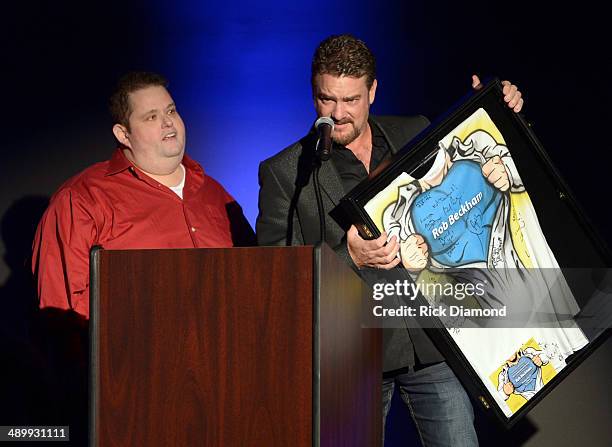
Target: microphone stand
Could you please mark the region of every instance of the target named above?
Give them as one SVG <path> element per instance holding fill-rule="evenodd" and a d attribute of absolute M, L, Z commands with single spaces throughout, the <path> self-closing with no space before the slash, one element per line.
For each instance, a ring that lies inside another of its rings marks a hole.
<path fill-rule="evenodd" d="M 315 162 L 315 167 L 313 175 L 313 183 L 317 204 L 318 213 L 319 217 L 320 231 L 320 241 L 321 243 L 325 242 L 326 236 L 326 231 L 325 216 L 323 207 L 320 183 L 319 178 L 319 172 L 323 162 L 324 162 L 329 158 L 321 157 L 321 152 L 319 149 L 320 138 L 316 144 L 315 157 L 314 164 Z"/>

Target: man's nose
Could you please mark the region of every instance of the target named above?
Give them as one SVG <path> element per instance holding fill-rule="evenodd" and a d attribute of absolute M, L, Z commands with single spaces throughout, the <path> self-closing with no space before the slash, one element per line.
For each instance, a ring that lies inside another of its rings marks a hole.
<path fill-rule="evenodd" d="M 344 118 L 345 113 L 345 109 L 344 105 L 342 101 L 337 101 L 339 102 L 336 102 L 332 111 L 331 116 L 334 120 L 335 121 L 339 121 Z"/>
<path fill-rule="evenodd" d="M 170 116 L 169 115 L 165 115 L 164 114 L 162 123 L 163 127 L 169 127 L 173 126 L 173 122 Z"/>

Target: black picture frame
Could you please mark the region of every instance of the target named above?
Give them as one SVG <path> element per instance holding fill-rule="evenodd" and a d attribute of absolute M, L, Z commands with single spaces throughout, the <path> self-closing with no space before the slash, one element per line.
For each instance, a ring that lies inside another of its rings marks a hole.
<path fill-rule="evenodd" d="M 493 79 L 480 90 L 469 93 L 448 112 L 433 123 L 395 155 L 370 174 L 369 178 L 358 185 L 343 198 L 335 214 L 355 225 L 363 239 L 373 239 L 381 236 L 381 230 L 366 210 L 366 205 L 405 171 L 416 179 L 432 165 L 432 156 L 441 140 L 478 110 L 484 109 L 495 125 L 501 132 L 536 212 L 540 227 L 552 252 L 561 268 L 608 269 L 612 264 L 612 255 L 603 240 L 597 233 L 550 159 L 531 127 L 521 114 L 514 113 L 503 101 L 503 87 L 499 79 Z M 610 334 L 610 328 L 601 329 L 593 338 L 589 337 L 589 343 L 567 359 L 565 367 L 531 398 L 509 417 L 502 410 L 483 383 L 483 377 L 478 375 L 440 320 L 428 318 L 428 326 L 434 320 L 433 326 L 424 329 L 456 374 L 474 401 L 478 403 L 504 427 L 511 428 L 593 352 Z M 567 282 L 575 294 L 590 298 L 592 290 L 574 290 L 574 284 Z M 420 295 L 416 298 L 419 304 L 428 305 L 427 299 Z M 587 298 L 583 301 L 576 297 L 581 309 Z"/>

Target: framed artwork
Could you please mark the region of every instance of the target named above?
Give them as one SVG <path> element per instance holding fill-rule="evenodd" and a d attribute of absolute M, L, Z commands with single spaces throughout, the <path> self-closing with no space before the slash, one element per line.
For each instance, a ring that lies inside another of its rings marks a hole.
<path fill-rule="evenodd" d="M 507 427 L 511 427 L 593 351 L 609 334 L 612 275 L 607 274 L 612 259 L 604 244 L 590 225 L 526 121 L 504 105 L 501 82 L 493 80 L 482 89 L 472 93 L 343 198 L 340 207 L 365 239 L 377 238 L 383 232 L 399 241 L 402 273 L 414 283 L 421 285 L 480 286 L 482 292 L 461 301 L 462 312 L 452 318 L 444 314 L 423 326 L 473 398 Z M 422 286 L 416 299 L 421 306 L 452 306 L 447 296 Z M 501 310 L 512 315 L 503 323 L 477 322 L 464 316 Z"/>

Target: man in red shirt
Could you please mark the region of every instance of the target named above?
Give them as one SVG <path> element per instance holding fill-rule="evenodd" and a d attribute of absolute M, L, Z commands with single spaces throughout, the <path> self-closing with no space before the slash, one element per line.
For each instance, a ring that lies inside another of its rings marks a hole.
<path fill-rule="evenodd" d="M 110 110 L 114 121 L 113 132 L 119 144 L 110 160 L 95 164 L 64 183 L 54 195 L 38 227 L 34 242 L 32 266 L 38 282 L 38 293 L 41 308 L 70 309 L 85 317 L 89 318 L 89 250 L 97 244 L 107 249 L 183 248 L 226 247 L 254 244 L 254 234 L 237 203 L 220 184 L 204 173 L 200 165 L 185 154 L 185 126 L 167 89 L 167 80 L 155 73 L 133 72 L 121 78 L 110 100 Z"/>

